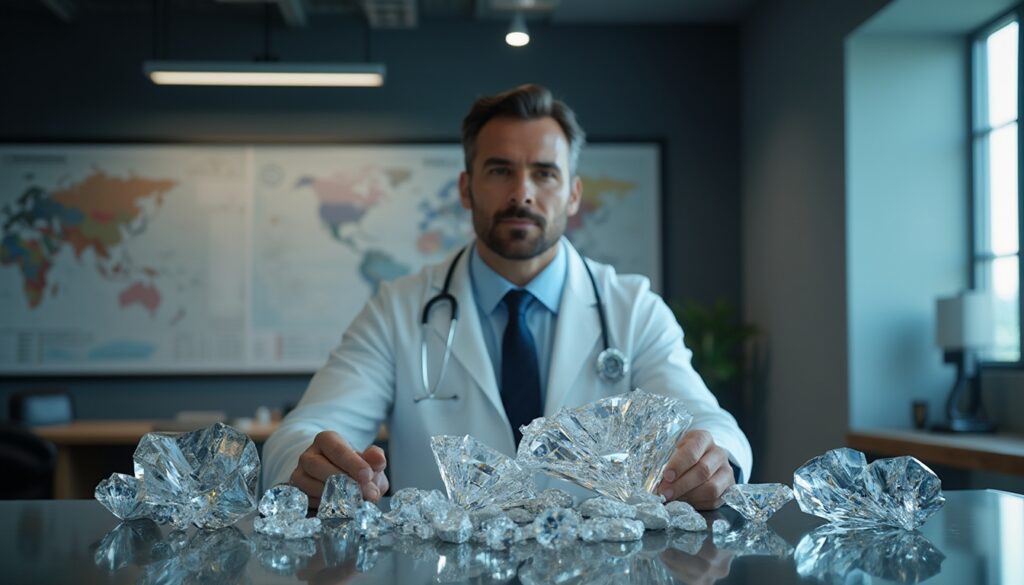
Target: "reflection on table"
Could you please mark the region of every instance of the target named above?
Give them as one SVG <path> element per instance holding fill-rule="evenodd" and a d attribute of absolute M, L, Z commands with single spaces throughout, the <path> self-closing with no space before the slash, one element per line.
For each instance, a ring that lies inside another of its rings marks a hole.
<path fill-rule="evenodd" d="M 531 539 L 499 552 L 474 543 L 456 545 L 392 533 L 371 541 L 356 535 L 345 522 L 328 521 L 318 539 L 285 540 L 253 533 L 251 518 L 225 529 L 176 531 L 143 519 L 120 524 L 94 501 L 0 503 L 0 533 L 16 540 L 5 549 L 4 566 L 15 582 L 174 583 L 463 583 L 689 583 L 799 583 L 808 578 L 826 583 L 1018 583 L 1024 581 L 1024 497 L 995 491 L 947 492 L 948 504 L 920 530 L 843 530 L 801 513 L 795 504 L 785 507 L 767 525 L 746 523 L 728 508 L 709 514 L 709 519 L 726 518 L 732 526 L 726 533 L 649 531 L 641 541 L 620 543 L 592 543 L 548 551 Z"/>

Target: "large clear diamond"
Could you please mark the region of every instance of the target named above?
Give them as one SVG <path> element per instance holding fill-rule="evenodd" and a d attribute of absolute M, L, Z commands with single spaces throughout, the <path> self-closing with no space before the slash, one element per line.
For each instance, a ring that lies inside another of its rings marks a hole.
<path fill-rule="evenodd" d="M 776 512 L 793 498 L 793 492 L 787 485 L 776 483 L 767 483 L 763 484 L 739 484 L 728 487 L 723 496 L 725 503 L 751 521 L 761 523 L 765 522 Z"/>
<path fill-rule="evenodd" d="M 514 460 L 488 447 L 467 434 L 461 437 L 453 436 L 435 436 L 431 438 L 431 447 L 450 500 L 466 509 L 476 509 L 492 504 L 510 506 L 536 495 L 531 473 L 524 469 Z"/>
<path fill-rule="evenodd" d="M 603 399 L 572 409 L 564 409 L 551 417 L 536 419 L 523 429 L 523 438 L 519 447 L 518 458 L 526 467 L 536 467 L 552 475 L 563 478 L 604 495 L 626 502 L 634 494 L 652 491 L 659 481 L 677 439 L 691 424 L 692 416 L 678 400 L 637 390 L 632 392 Z"/>
<path fill-rule="evenodd" d="M 920 533 L 893 528 L 879 530 L 875 528 L 849 529 L 835 525 L 825 525 L 804 536 L 799 543 L 794 554 L 794 559 L 798 573 L 803 577 L 814 577 L 827 583 L 864 582 L 863 574 L 898 583 L 919 583 L 939 573 L 945 555 Z"/>
<path fill-rule="evenodd" d="M 794 472 L 794 493 L 801 510 L 837 523 L 853 525 L 887 525 L 912 530 L 921 525 L 944 504 L 940 480 L 928 467 L 913 457 L 901 457 L 877 460 L 869 465 L 863 453 L 849 448 L 840 448 L 828 452 L 807 462 Z"/>
<path fill-rule="evenodd" d="M 205 528 L 222 528 L 232 524 L 256 508 L 256 493 L 260 464 L 255 444 L 244 434 L 220 422 L 204 429 L 182 434 L 148 433 L 140 441 L 134 455 L 134 474 L 139 483 L 138 492 L 144 494 L 142 505 L 135 516 L 143 515 L 161 523 L 171 523 L 180 528 L 192 523 Z M 112 489 L 111 478 L 97 487 L 97 498 L 106 505 L 111 502 L 117 490 L 119 499 L 128 492 Z M 127 480 L 116 479 L 127 487 Z M 122 511 L 128 506 L 117 506 Z"/>

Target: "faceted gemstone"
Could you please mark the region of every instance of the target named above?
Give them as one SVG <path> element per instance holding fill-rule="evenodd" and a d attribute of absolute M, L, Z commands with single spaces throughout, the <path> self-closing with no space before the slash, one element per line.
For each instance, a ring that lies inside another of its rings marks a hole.
<path fill-rule="evenodd" d="M 320 518 L 292 518 L 287 516 L 275 515 L 255 519 L 253 525 L 256 532 L 270 536 L 275 536 L 287 539 L 292 539 L 313 537 L 321 531 L 322 526 Z"/>
<path fill-rule="evenodd" d="M 793 554 L 798 574 L 804 577 L 813 577 L 823 582 L 843 583 L 850 582 L 850 576 L 860 574 L 885 580 L 898 583 L 916 583 L 924 581 L 939 573 L 945 555 L 918 531 L 908 531 L 897 528 L 880 529 L 876 526 L 856 529 L 829 523 L 802 537 Z"/>
<path fill-rule="evenodd" d="M 647 530 L 662 530 L 668 527 L 670 519 L 670 515 L 667 509 L 661 503 L 655 502 L 647 502 L 635 505 L 636 519 L 641 521 Z"/>
<path fill-rule="evenodd" d="M 579 516 L 574 510 L 563 508 L 553 508 L 543 512 L 534 520 L 533 527 L 537 542 L 546 548 L 559 548 L 569 545 L 577 539 L 580 522 Z"/>
<path fill-rule="evenodd" d="M 761 523 L 765 522 L 784 505 L 793 499 L 793 492 L 787 485 L 776 483 L 766 483 L 764 484 L 737 484 L 728 488 L 723 495 L 725 502 L 748 520 Z"/>
<path fill-rule="evenodd" d="M 108 478 L 101 481 L 95 489 L 94 498 L 117 517 L 123 520 L 128 520 L 140 518 L 144 515 L 145 510 L 143 494 L 139 492 L 140 482 L 135 477 L 118 473 L 114 473 Z"/>
<path fill-rule="evenodd" d="M 482 528 L 484 535 L 484 542 L 489 548 L 497 550 L 505 550 L 513 545 L 520 537 L 520 530 L 517 524 L 505 515 L 501 515 L 487 520 L 483 523 Z"/>
<path fill-rule="evenodd" d="M 807 462 L 793 473 L 795 498 L 803 511 L 837 523 L 858 526 L 890 525 L 912 530 L 921 525 L 944 504 L 940 480 L 928 467 L 912 457 L 900 457 L 878 460 L 868 465 L 864 453 L 848 448 L 841 448 L 830 451 Z"/>
<path fill-rule="evenodd" d="M 589 517 L 624 518 L 633 519 L 636 515 L 636 511 L 635 507 L 629 504 L 606 497 L 597 497 L 586 500 L 580 505 L 579 512 L 584 517 Z"/>
<path fill-rule="evenodd" d="M 679 400 L 637 390 L 632 392 L 603 399 L 572 409 L 563 409 L 553 416 L 538 418 L 524 428 L 518 458 L 522 464 L 568 480 L 606 496 L 625 501 L 635 494 L 652 491 L 660 480 L 664 467 L 674 448 L 676 440 L 690 425 L 693 418 Z"/>
<path fill-rule="evenodd" d="M 599 542 L 603 541 L 622 542 L 640 540 L 644 534 L 644 526 L 641 521 L 623 518 L 613 518 L 597 517 L 586 520 L 582 523 L 579 530 L 579 535 L 582 540 L 589 542 Z"/>
<path fill-rule="evenodd" d="M 140 481 L 148 516 L 161 523 L 169 522 L 180 528 L 190 523 L 206 528 L 227 527 L 256 509 L 256 493 L 260 464 L 256 448 L 248 436 L 222 423 L 217 423 L 209 427 L 184 434 L 148 433 L 141 439 L 133 457 L 135 477 Z"/>
<path fill-rule="evenodd" d="M 431 524 L 438 538 L 445 542 L 457 544 L 465 543 L 469 541 L 473 533 L 473 525 L 468 514 L 460 509 L 453 509 L 443 518 L 439 518 Z"/>
<path fill-rule="evenodd" d="M 431 438 L 431 447 L 450 500 L 463 508 L 471 510 L 491 504 L 510 506 L 518 501 L 534 497 L 535 491 L 531 473 L 521 467 L 517 461 L 486 446 L 469 435 L 461 436 L 435 436 Z"/>
<path fill-rule="evenodd" d="M 792 546 L 780 536 L 766 523 L 753 522 L 743 525 L 741 529 L 724 533 L 714 533 L 713 542 L 717 548 L 731 552 L 738 556 L 766 555 L 780 557 L 789 557 L 793 550 Z"/>
<path fill-rule="evenodd" d="M 288 484 L 281 484 L 271 488 L 265 492 L 259 503 L 258 510 L 263 516 L 278 516 L 282 518 L 304 518 L 308 509 L 308 496 L 296 487 Z"/>
<path fill-rule="evenodd" d="M 376 539 L 384 532 L 388 530 L 388 527 L 379 508 L 373 502 L 362 501 L 356 509 L 353 515 L 353 524 L 356 532 L 368 539 Z"/>
<path fill-rule="evenodd" d="M 344 473 L 331 475 L 326 481 L 316 516 L 322 519 L 336 518 L 353 519 L 356 510 L 363 501 L 361 489 L 357 482 Z"/>

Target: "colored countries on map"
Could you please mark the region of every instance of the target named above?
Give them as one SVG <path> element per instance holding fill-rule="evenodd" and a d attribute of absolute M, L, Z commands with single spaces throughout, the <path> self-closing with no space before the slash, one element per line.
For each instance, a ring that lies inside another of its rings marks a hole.
<path fill-rule="evenodd" d="M 155 196 L 157 206 L 161 205 L 163 195 L 178 185 L 175 180 L 134 177 L 116 177 L 97 170 L 82 180 L 67 187 L 49 192 L 38 186 L 31 186 L 18 197 L 14 205 L 3 207 L 3 226 L 0 238 L 0 265 L 18 267 L 21 271 L 25 296 L 29 307 L 36 308 L 42 301 L 47 285 L 47 275 L 52 267 L 53 259 L 63 246 L 69 245 L 79 259 L 86 250 L 92 250 L 98 259 L 109 259 L 112 249 L 122 244 L 125 234 L 137 233 L 144 228 L 145 220 L 140 200 Z"/>

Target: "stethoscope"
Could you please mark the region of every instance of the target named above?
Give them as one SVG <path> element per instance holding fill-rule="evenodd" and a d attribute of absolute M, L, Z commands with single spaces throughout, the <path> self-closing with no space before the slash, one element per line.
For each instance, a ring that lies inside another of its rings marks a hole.
<path fill-rule="evenodd" d="M 436 395 L 449 362 L 458 321 L 458 301 L 449 291 L 450 283 L 457 264 L 468 248 L 467 245 L 457 253 L 447 271 L 441 292 L 427 301 L 423 309 L 421 319 L 421 370 L 423 387 L 427 394 L 414 398 L 414 402 L 418 403 L 427 400 L 457 400 L 458 394 L 442 398 Z M 585 257 L 570 243 L 571 247 L 580 255 L 592 286 L 595 297 L 602 335 L 603 349 L 596 359 L 596 370 L 599 377 L 606 382 L 613 384 L 621 381 L 629 371 L 630 366 L 629 359 L 618 349 L 611 347 L 603 305 L 596 281 Z M 445 343 L 439 374 L 433 385 L 430 384 L 427 360 L 427 332 L 430 314 L 436 305 L 447 303 L 450 309 L 450 321 Z"/>

